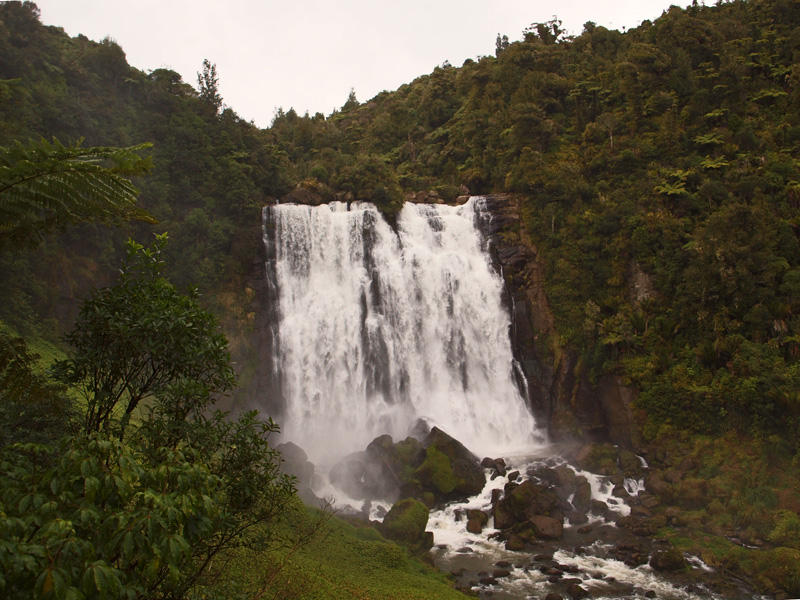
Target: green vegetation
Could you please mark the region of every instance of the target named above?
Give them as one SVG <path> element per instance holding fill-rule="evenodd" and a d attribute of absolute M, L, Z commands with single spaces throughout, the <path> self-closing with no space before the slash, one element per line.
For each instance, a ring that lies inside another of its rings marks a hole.
<path fill-rule="evenodd" d="M 272 550 L 255 547 L 239 549 L 231 554 L 224 568 L 215 570 L 207 585 L 197 589 L 198 597 L 235 600 L 257 598 L 302 598 L 310 600 L 339 600 L 345 598 L 368 598 L 372 600 L 456 600 L 468 597 L 455 590 L 447 577 L 419 559 L 410 556 L 406 550 L 386 540 L 374 528 L 327 518 L 314 509 L 296 507 L 279 526 L 275 534 L 283 543 Z M 324 524 L 323 533 L 307 540 L 308 533 L 320 528 L 321 519 Z"/>
<path fill-rule="evenodd" d="M 269 545 L 269 524 L 285 511 L 294 494 L 293 480 L 279 473 L 279 455 L 268 443 L 268 435 L 278 429 L 271 420 L 260 421 L 250 412 L 233 421 L 218 411 L 211 413 L 211 393 L 227 390 L 234 381 L 224 338 L 218 331 L 215 318 L 180 293 L 163 277 L 160 253 L 166 237 L 160 237 L 151 249 L 130 242 L 128 260 L 117 285 L 96 292 L 84 305 L 74 331 L 67 337 L 75 351 L 54 366 L 56 377 L 79 388 L 85 401 L 84 409 L 73 402 L 64 389 L 34 369 L 34 359 L 20 338 L 2 335 L 3 365 L 0 404 L 0 431 L 4 432 L 0 454 L 0 566 L 0 592 L 10 598 L 97 598 L 182 598 L 194 587 L 217 555 L 252 541 L 249 532 L 258 525 L 260 543 Z M 148 406 L 133 420 L 132 413 L 141 403 Z"/>
<path fill-rule="evenodd" d="M 0 260 L 0 352 L 3 543 L 0 555 L 8 595 L 34 585 L 57 596 L 137 593 L 147 585 L 156 597 L 205 586 L 210 594 L 259 593 L 266 581 L 247 573 L 253 561 L 284 561 L 267 582 L 282 595 L 392 597 L 393 586 L 421 574 L 423 568 L 371 531 L 333 523 L 330 540 L 295 549 L 236 550 L 229 555 L 242 587 L 219 574 L 218 589 L 195 574 L 213 548 L 202 541 L 260 519 L 251 478 L 270 477 L 273 457 L 263 438 L 275 425 L 207 415 L 211 393 L 231 389 L 231 372 L 211 309 L 230 332 L 243 373 L 253 374 L 255 293 L 245 284 L 260 247 L 260 205 L 292 191 L 321 200 L 372 200 L 391 218 L 408 194 L 426 190 L 448 201 L 468 191 L 517 193 L 523 213 L 519 240 L 535 247 L 556 326 L 552 352 L 578 354 L 576 376 L 617 375 L 637 389 L 649 459 L 667 473 L 657 494 L 678 516 L 668 534 L 681 549 L 693 549 L 714 565 L 750 575 L 764 589 L 796 594 L 800 426 L 800 4 L 791 0 L 737 0 L 665 10 L 662 16 L 623 33 L 587 22 L 579 35 L 567 36 L 557 21 L 531 24 L 518 43 L 498 35 L 495 55 L 469 59 L 459 68 L 446 63 L 408 84 L 361 103 L 353 95 L 331 116 L 279 110 L 270 128 L 261 131 L 222 105 L 214 63 L 203 60 L 196 90 L 167 68 L 144 73 L 128 66 L 123 49 L 109 39 L 97 42 L 40 24 L 34 3 L 0 3 Z M 163 358 L 152 384 L 130 376 L 138 365 L 121 351 L 135 345 Z M 56 382 L 17 334 L 36 341 L 35 353 L 53 355 L 79 316 Z M 444 472 L 433 452 L 424 470 L 442 491 L 456 485 L 457 472 Z M 150 266 L 115 283 L 114 275 L 127 250 Z M 149 507 L 160 520 L 161 534 L 136 528 L 136 515 Z M 154 231 L 169 231 L 169 246 L 126 246 L 126 238 L 148 239 Z M 110 476 L 108 490 L 81 496 L 76 486 Z M 104 527 L 129 526 L 133 542 L 101 535 Z M 403 597 L 433 597 L 429 591 L 408 580 Z M 117 324 L 107 350 L 105 355 L 103 323 Z M 238 468 L 264 456 L 263 471 Z M 63 566 L 48 562 L 54 548 L 62 548 Z M 148 563 L 145 548 L 158 549 L 161 563 Z M 760 549 L 749 549 L 724 540 L 733 535 Z M 175 483 L 171 497 L 158 496 L 165 482 Z M 196 284 L 208 295 L 180 294 Z M 189 528 L 188 510 L 204 517 Z M 82 400 L 63 384 L 81 385 Z M 257 524 L 248 533 L 280 530 Z M 611 470 L 610 455 L 593 457 Z"/>

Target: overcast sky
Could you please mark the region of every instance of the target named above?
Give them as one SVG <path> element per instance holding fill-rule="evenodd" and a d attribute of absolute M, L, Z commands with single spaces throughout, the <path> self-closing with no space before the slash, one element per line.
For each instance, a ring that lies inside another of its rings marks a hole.
<path fill-rule="evenodd" d="M 374 0 L 124 0 L 37 0 L 43 24 L 61 26 L 71 37 L 81 33 L 98 42 L 108 35 L 125 50 L 129 64 L 144 71 L 165 67 L 178 71 L 186 82 L 194 85 L 204 57 L 216 64 L 223 101 L 243 118 L 268 127 L 277 108 L 328 115 L 346 101 L 351 87 L 362 102 L 384 90 L 392 90 L 447 61 L 459 67 L 465 59 L 494 53 L 496 34 L 506 34 L 511 41 L 520 39 L 525 26 L 559 17 L 569 34 L 579 34 L 586 20 L 614 29 L 633 28 L 643 20 L 656 18 L 671 4 L 686 5 L 688 1 L 640 0 L 405 0 L 389 2 Z"/>

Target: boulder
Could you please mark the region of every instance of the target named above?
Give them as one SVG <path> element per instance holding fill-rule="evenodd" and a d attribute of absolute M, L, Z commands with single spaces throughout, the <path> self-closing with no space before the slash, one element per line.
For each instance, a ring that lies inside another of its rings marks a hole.
<path fill-rule="evenodd" d="M 356 452 L 345 457 L 331 468 L 329 475 L 331 483 L 355 499 L 384 498 L 388 492 L 389 485 L 384 481 L 380 467 L 371 462 L 366 452 Z"/>
<path fill-rule="evenodd" d="M 655 571 L 672 572 L 686 569 L 687 564 L 681 552 L 670 545 L 669 547 L 656 549 L 651 556 L 649 562 L 650 565 Z"/>
<path fill-rule="evenodd" d="M 572 501 L 575 510 L 586 514 L 592 507 L 592 502 L 591 487 L 587 479 L 583 476 L 577 476 L 575 480 L 575 492 Z"/>
<path fill-rule="evenodd" d="M 467 531 L 477 534 L 481 533 L 481 532 L 488 522 L 488 515 L 482 511 L 474 509 L 469 509 L 467 512 Z"/>
<path fill-rule="evenodd" d="M 500 500 L 495 504 L 493 509 L 494 523 L 494 527 L 501 530 L 510 528 L 518 522 L 518 520 L 506 502 Z"/>
<path fill-rule="evenodd" d="M 516 534 L 511 534 L 506 542 L 506 549 L 510 551 L 520 551 L 524 550 L 526 542 L 522 537 Z"/>
<path fill-rule="evenodd" d="M 567 592 L 573 600 L 579 600 L 585 598 L 589 596 L 589 592 L 583 587 L 576 583 L 570 583 L 567 587 Z"/>
<path fill-rule="evenodd" d="M 529 519 L 533 527 L 537 538 L 548 540 L 560 539 L 563 534 L 563 523 L 560 519 L 555 519 L 551 517 L 542 515 L 535 515 Z"/>
<path fill-rule="evenodd" d="M 408 498 L 395 503 L 384 518 L 380 528 L 381 533 L 388 538 L 404 545 L 415 551 L 426 551 L 432 547 L 433 540 L 431 535 L 425 531 L 429 514 L 428 509 L 424 504 L 413 498 Z"/>
<path fill-rule="evenodd" d="M 412 475 L 424 490 L 431 491 L 439 502 L 473 496 L 482 490 L 486 482 L 484 472 L 476 456 L 459 442 L 438 428 L 434 426 L 422 444 L 425 450 L 424 459 Z"/>
<path fill-rule="evenodd" d="M 297 492 L 302 501 L 310 505 L 316 505 L 321 501 L 313 492 L 311 487 L 313 478 L 315 473 L 315 466 L 309 461 L 306 452 L 299 446 L 290 441 L 277 446 L 276 448 L 280 453 L 282 458 L 280 468 L 283 473 L 296 477 L 296 486 Z"/>
<path fill-rule="evenodd" d="M 537 515 L 544 515 L 563 519 L 558 498 L 552 490 L 540 484 L 527 480 L 511 490 L 504 500 L 508 503 L 513 514 L 521 521 Z"/>

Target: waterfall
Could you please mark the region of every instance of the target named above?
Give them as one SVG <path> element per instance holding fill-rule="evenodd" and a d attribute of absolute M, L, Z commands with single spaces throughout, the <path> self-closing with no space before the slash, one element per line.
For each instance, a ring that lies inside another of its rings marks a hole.
<path fill-rule="evenodd" d="M 404 204 L 394 232 L 372 204 L 275 205 L 264 211 L 271 227 L 264 230 L 276 306 L 273 369 L 279 380 L 285 408 L 281 424 L 284 436 L 305 448 L 312 460 L 324 462 L 364 447 L 383 432 L 402 439 L 419 418 L 448 432 L 480 456 L 525 452 L 538 442 L 535 423 L 515 383 L 509 335 L 510 319 L 501 302 L 502 280 L 492 268 L 477 223 L 485 216 L 481 198 L 472 198 L 462 206 Z"/>

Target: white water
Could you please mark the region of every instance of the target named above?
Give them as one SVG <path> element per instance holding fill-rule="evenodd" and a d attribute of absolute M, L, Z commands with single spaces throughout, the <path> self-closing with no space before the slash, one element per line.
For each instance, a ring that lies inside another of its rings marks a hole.
<path fill-rule="evenodd" d="M 541 598 L 554 589 L 546 574 L 530 561 L 532 552 L 517 552 L 506 550 L 504 542 L 492 537 L 496 532 L 492 516 L 480 534 L 468 532 L 465 512 L 469 509 L 477 509 L 492 515 L 492 489 L 502 489 L 508 480 L 505 476 L 491 479 L 491 470 L 486 469 L 487 481 L 482 492 L 463 502 L 453 503 L 431 512 L 427 526 L 434 534 L 434 561 L 443 571 L 451 571 L 459 567 L 490 572 L 499 559 L 514 564 L 508 577 L 499 577 L 493 585 L 476 585 L 471 589 L 483 598 L 491 595 L 500 598 Z M 699 593 L 693 592 L 672 583 L 660 576 L 647 564 L 631 567 L 606 555 L 611 546 L 596 542 L 578 554 L 562 548 L 553 553 L 554 562 L 578 568 L 567 576 L 580 579 L 580 584 L 598 600 L 611 600 L 617 598 L 641 598 L 646 590 L 651 590 L 662 600 L 698 600 L 704 599 L 722 600 L 719 596 L 697 585 Z M 579 476 L 585 477 L 590 483 L 592 499 L 608 503 L 608 508 L 624 516 L 630 513 L 630 506 L 623 500 L 613 497 L 608 477 L 577 469 L 556 455 L 545 458 L 512 459 L 506 464 L 508 471 L 517 470 L 524 474 L 541 467 L 551 468 L 560 464 L 568 466 Z M 713 570 L 696 556 L 686 556 L 692 568 L 709 572 Z M 631 479 L 625 482 L 635 488 L 636 493 L 643 490 L 643 482 Z M 613 525 L 602 517 L 594 516 L 589 523 Z M 624 583 L 630 590 L 621 590 L 618 583 Z M 565 519 L 564 528 L 573 527 Z"/>
<path fill-rule="evenodd" d="M 406 204 L 398 217 L 398 232 L 394 232 L 372 205 L 335 203 L 316 207 L 292 205 L 270 207 L 275 236 L 266 242 L 273 245 L 278 306 L 276 371 L 280 373 L 286 411 L 281 422 L 285 437 L 301 445 L 314 462 L 325 463 L 349 452 L 361 450 L 376 436 L 387 432 L 396 439 L 404 437 L 419 417 L 435 424 L 481 456 L 525 453 L 538 444 L 535 422 L 514 382 L 512 354 L 509 339 L 510 320 L 501 302 L 502 281 L 491 266 L 476 224 L 483 202 L 474 197 L 462 206 Z"/>

